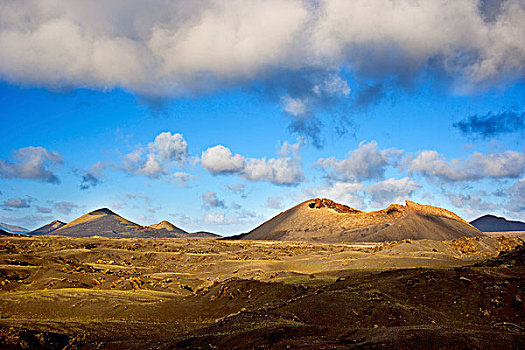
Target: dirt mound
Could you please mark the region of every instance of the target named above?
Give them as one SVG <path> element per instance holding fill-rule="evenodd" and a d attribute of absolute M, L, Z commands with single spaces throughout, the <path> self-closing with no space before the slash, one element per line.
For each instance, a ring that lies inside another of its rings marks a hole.
<path fill-rule="evenodd" d="M 42 235 L 50 233 L 66 225 L 67 224 L 63 222 L 58 220 L 55 220 L 43 226 L 30 232 L 29 233 L 29 234 L 34 235 Z"/>
<path fill-rule="evenodd" d="M 313 199 L 304 202 L 280 214 L 248 233 L 239 236 L 240 239 L 253 240 L 290 240 L 324 242 L 368 242 L 397 241 L 407 239 L 449 240 L 465 236 L 474 236 L 483 235 L 480 231 L 455 214 L 444 209 L 407 201 L 405 206 L 397 204 L 392 204 L 386 209 L 367 213 L 339 204 L 327 199 Z"/>

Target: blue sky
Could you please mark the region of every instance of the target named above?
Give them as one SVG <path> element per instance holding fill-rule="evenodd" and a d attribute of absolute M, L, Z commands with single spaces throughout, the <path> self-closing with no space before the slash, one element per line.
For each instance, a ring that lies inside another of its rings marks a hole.
<path fill-rule="evenodd" d="M 488 212 L 519 220 L 525 220 L 525 8 L 519 0 L 451 3 L 444 1 L 357 1 L 353 2 L 276 0 L 272 1 L 215 1 L 162 3 L 147 12 L 143 1 L 127 1 L 119 6 L 86 1 L 64 2 L 0 1 L 0 207 L 0 221 L 33 229 L 54 219 L 66 221 L 100 207 L 108 207 L 125 217 L 145 225 L 166 219 L 188 231 L 203 230 L 231 234 L 248 231 L 286 208 L 312 197 L 326 197 L 363 210 L 376 210 L 408 199 L 447 208 L 470 220 Z"/>

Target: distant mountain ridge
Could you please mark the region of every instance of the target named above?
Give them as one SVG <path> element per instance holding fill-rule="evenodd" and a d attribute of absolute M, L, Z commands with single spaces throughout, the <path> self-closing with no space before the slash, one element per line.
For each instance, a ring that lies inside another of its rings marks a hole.
<path fill-rule="evenodd" d="M 392 204 L 388 208 L 368 213 L 336 203 L 328 199 L 322 198 L 316 198 L 304 202 L 281 213 L 248 233 L 233 238 L 251 240 L 291 240 L 335 243 L 397 241 L 407 239 L 419 239 L 448 240 L 466 236 L 479 236 L 483 235 L 479 230 L 452 212 L 441 208 L 406 201 L 406 205 Z"/>
<path fill-rule="evenodd" d="M 31 231 L 25 228 L 0 222 L 0 229 L 7 232 L 12 233 L 20 234 L 24 234 Z"/>
<path fill-rule="evenodd" d="M 205 232 L 189 233 L 179 228 L 166 220 L 160 222 L 160 223 L 148 226 L 143 226 L 126 219 L 107 208 L 101 208 L 85 214 L 66 224 L 58 220 L 56 220 L 29 233 L 35 235 L 53 235 L 73 237 L 91 237 L 95 236 L 106 237 L 139 238 L 215 238 L 220 236 L 214 234 Z"/>
<path fill-rule="evenodd" d="M 507 220 L 503 217 L 499 217 L 491 214 L 487 214 L 476 219 L 469 223 L 483 232 L 498 232 L 521 231 L 525 231 L 525 222 Z"/>
<path fill-rule="evenodd" d="M 6 231 L 2 229 L 0 229 L 0 236 L 12 236 L 16 235 L 16 234 Z"/>

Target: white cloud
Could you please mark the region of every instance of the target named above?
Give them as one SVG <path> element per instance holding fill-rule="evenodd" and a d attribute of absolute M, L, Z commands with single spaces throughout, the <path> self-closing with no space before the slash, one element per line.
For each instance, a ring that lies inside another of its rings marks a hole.
<path fill-rule="evenodd" d="M 313 90 L 314 93 L 319 96 L 323 94 L 334 96 L 338 96 L 347 97 L 350 95 L 351 89 L 348 84 L 347 81 L 343 80 L 340 76 L 333 74 L 328 77 L 320 84 L 314 85 Z"/>
<path fill-rule="evenodd" d="M 267 159 L 263 158 L 259 159 L 255 158 L 246 158 L 238 154 L 233 155 L 230 149 L 221 145 L 209 148 L 201 154 L 201 163 L 204 168 L 214 175 L 223 174 L 236 174 L 247 180 L 254 181 L 267 181 L 279 185 L 296 185 L 300 183 L 304 180 L 304 176 L 300 162 L 297 158 L 284 157 Z"/>
<path fill-rule="evenodd" d="M 281 101 L 283 107 L 283 111 L 295 117 L 301 117 L 307 115 L 310 111 L 305 100 L 298 98 L 293 98 L 289 96 L 282 96 Z"/>
<path fill-rule="evenodd" d="M 214 225 L 221 225 L 228 224 L 226 217 L 224 212 L 214 212 L 210 213 L 206 213 L 203 217 L 203 221 L 205 224 Z"/>
<path fill-rule="evenodd" d="M 385 207 L 393 203 L 403 203 L 406 199 L 410 198 L 413 193 L 421 188 L 421 184 L 407 177 L 400 179 L 390 178 L 383 181 L 374 183 L 366 188 L 365 192 L 371 196 L 371 205 L 374 207 Z"/>
<path fill-rule="evenodd" d="M 298 136 L 297 141 L 295 144 L 291 144 L 287 141 L 285 141 L 282 145 L 278 144 L 280 146 L 278 151 L 277 154 L 282 157 L 285 157 L 291 155 L 294 157 L 298 157 L 300 151 L 302 147 L 306 146 L 306 141 L 304 137 L 299 137 Z"/>
<path fill-rule="evenodd" d="M 380 150 L 376 141 L 372 141 L 368 143 L 362 140 L 357 149 L 349 152 L 346 158 L 340 161 L 333 157 L 324 159 L 322 158 L 318 160 L 318 164 L 324 169 L 329 171 L 328 176 L 334 179 L 351 182 L 358 180 L 380 179 L 384 177 L 385 171 L 387 166 L 396 164 L 395 158 L 399 157 L 402 153 L 402 151 L 391 149 Z"/>
<path fill-rule="evenodd" d="M 50 152 L 42 147 L 34 147 L 30 146 L 13 151 L 14 162 L 0 159 L 0 177 L 5 178 L 18 178 L 38 180 L 40 181 L 52 183 L 60 183 L 59 179 L 52 167 L 62 164 L 62 158 L 58 152 Z"/>
<path fill-rule="evenodd" d="M 496 210 L 498 207 L 496 204 L 487 202 L 478 196 L 473 194 L 453 193 L 448 193 L 448 197 L 450 201 L 456 208 L 471 209 L 479 213 Z"/>
<path fill-rule="evenodd" d="M 525 212 L 525 178 L 519 178 L 508 190 L 507 188 L 506 193 L 509 197 L 505 209 L 512 213 L 518 217 L 522 217 Z"/>
<path fill-rule="evenodd" d="M 273 158 L 269 159 L 264 158 L 260 159 L 249 159 L 242 173 L 243 177 L 251 181 L 267 181 L 279 185 L 296 185 L 300 183 L 304 180 L 304 175 L 299 163 L 296 159 L 288 158 Z"/>
<path fill-rule="evenodd" d="M 145 175 L 152 178 L 157 178 L 168 174 L 168 168 L 174 165 L 180 167 L 187 163 L 189 155 L 187 147 L 187 143 L 181 134 L 177 133 L 172 135 L 171 132 L 163 132 L 156 136 L 155 140 L 147 145 L 147 151 L 140 147 L 125 155 L 122 163 L 115 166 L 130 173 Z"/>
<path fill-rule="evenodd" d="M 310 198 L 321 197 L 330 199 L 335 201 L 358 209 L 362 209 L 365 207 L 363 191 L 363 185 L 360 183 L 334 182 L 323 187 L 311 187 L 303 190 L 303 194 Z"/>
<path fill-rule="evenodd" d="M 218 146 L 211 147 L 202 153 L 201 158 L 201 163 L 204 168 L 213 174 L 220 174 L 235 173 L 240 171 L 244 168 L 245 164 L 245 158 L 238 154 L 233 155 L 230 149 L 226 147 L 221 145 L 216 145 Z"/>
<path fill-rule="evenodd" d="M 405 158 L 404 162 L 407 169 L 410 174 L 418 174 L 431 179 L 436 178 L 441 180 L 453 182 L 453 181 L 476 180 L 487 178 L 499 179 L 508 178 L 518 178 L 525 170 L 525 154 L 520 152 L 512 151 L 507 151 L 502 153 L 482 154 L 478 152 L 472 154 L 463 160 L 459 159 L 454 159 L 448 162 L 444 156 L 433 150 L 424 150 L 413 156 L 409 156 Z"/>
<path fill-rule="evenodd" d="M 212 191 L 207 191 L 201 196 L 203 203 L 203 207 L 208 209 L 213 208 L 225 208 L 226 206 L 223 200 L 221 200 L 218 198 L 216 193 Z"/>
<path fill-rule="evenodd" d="M 449 76 L 458 90 L 465 91 L 492 86 L 511 79 L 522 79 L 525 68 L 525 45 L 522 35 L 525 29 L 525 6 L 521 0 L 508 0 L 503 3 L 499 12 L 488 21 L 477 1 L 460 1 L 434 0 L 385 2 L 380 0 L 361 0 L 349 1 L 327 0 L 315 2 L 290 0 L 226 1 L 174 1 L 157 3 L 154 8 L 142 1 L 124 0 L 108 2 L 27 0 L 2 3 L 0 11 L 0 75 L 10 82 L 40 85 L 51 87 L 72 86 L 105 89 L 119 87 L 146 95 L 171 95 L 206 90 L 256 79 L 274 70 L 305 71 L 314 69 L 334 72 L 345 64 L 358 75 L 378 80 L 392 77 L 405 81 L 421 75 L 420 71 L 436 69 Z"/>

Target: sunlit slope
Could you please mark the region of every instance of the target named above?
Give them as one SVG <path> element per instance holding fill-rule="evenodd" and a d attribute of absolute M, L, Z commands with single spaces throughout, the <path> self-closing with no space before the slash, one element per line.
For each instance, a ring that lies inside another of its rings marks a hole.
<path fill-rule="evenodd" d="M 417 203 L 406 201 L 406 205 L 392 204 L 386 209 L 367 213 L 339 204 L 327 199 L 313 199 L 304 202 L 276 216 L 250 232 L 240 237 L 242 239 L 265 240 L 289 240 L 331 242 L 372 242 L 391 241 L 407 239 L 419 239 L 448 240 L 465 236 L 474 236 L 483 235 L 480 231 L 455 214 L 447 210 Z"/>

